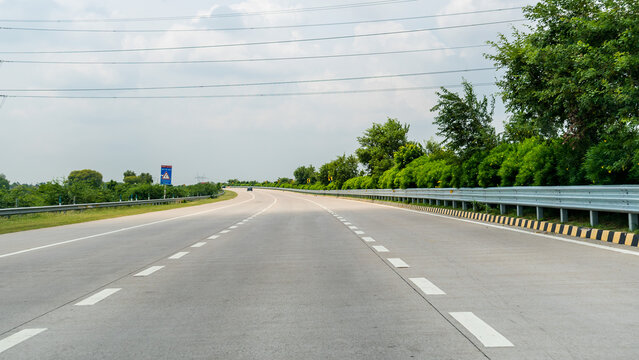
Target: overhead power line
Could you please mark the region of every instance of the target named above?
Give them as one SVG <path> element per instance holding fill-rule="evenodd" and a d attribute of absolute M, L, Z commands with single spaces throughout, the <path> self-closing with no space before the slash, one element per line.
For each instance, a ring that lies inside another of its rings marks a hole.
<path fill-rule="evenodd" d="M 418 0 L 382 0 L 380 1 L 365 2 L 330 5 L 302 8 L 297 8 L 255 12 L 246 12 L 242 13 L 236 12 L 194 16 L 193 15 L 183 16 L 152 17 L 140 18 L 114 18 L 92 19 L 0 19 L 0 22 L 23 23 L 81 23 L 114 22 L 140 22 L 157 21 L 188 20 L 221 18 L 272 15 L 322 11 L 375 6 L 410 2 L 414 2 Z"/>
<path fill-rule="evenodd" d="M 404 54 L 424 52 L 430 52 L 450 50 L 456 50 L 487 47 L 491 45 L 485 44 L 472 45 L 423 49 L 401 50 L 377 52 L 355 53 L 324 55 L 295 56 L 289 57 L 253 58 L 220 59 L 204 60 L 183 60 L 161 61 L 60 61 L 38 60 L 0 60 L 0 64 L 5 63 L 40 64 L 84 65 L 141 65 L 164 64 L 188 64 L 211 63 L 259 62 L 268 61 L 301 60 L 352 57 L 374 56 L 396 54 Z"/>
<path fill-rule="evenodd" d="M 511 7 L 507 8 L 491 9 L 463 12 L 406 17 L 353 21 L 322 23 L 287 25 L 259 26 L 251 27 L 206 28 L 178 29 L 81 29 L 47 28 L 19 27 L 14 27 L 0 26 L 0 30 L 27 31 L 50 32 L 75 32 L 98 33 L 154 33 L 177 32 L 199 32 L 222 31 L 262 30 L 275 29 L 303 28 L 333 26 L 362 24 L 386 22 L 405 21 L 425 19 L 466 15 L 488 13 L 500 12 L 523 9 L 521 7 Z"/>
<path fill-rule="evenodd" d="M 144 48 L 118 49 L 71 50 L 37 51 L 0 51 L 0 54 L 68 54 L 91 53 L 139 52 L 148 51 L 188 50 L 193 49 L 215 48 L 262 45 L 307 42 L 369 37 L 405 34 L 442 30 L 475 27 L 526 21 L 528 19 L 515 19 L 513 20 L 496 21 L 490 22 L 469 24 L 417 29 L 383 32 L 360 34 L 335 36 L 300 39 L 293 39 L 269 41 L 238 43 L 217 44 L 168 47 Z"/>
<path fill-rule="evenodd" d="M 339 94 L 351 94 L 372 93 L 402 91 L 428 90 L 444 88 L 459 88 L 464 85 L 454 84 L 452 85 L 430 86 L 404 87 L 394 88 L 359 89 L 355 90 L 318 91 L 310 92 L 297 92 L 275 93 L 236 94 L 202 95 L 168 95 L 146 96 L 122 96 L 118 95 L 108 96 L 80 96 L 58 95 L 4 95 L 0 94 L 0 97 L 11 98 L 30 98 L 53 99 L 194 99 L 217 98 L 238 98 L 261 97 L 298 96 Z M 497 84 L 493 83 L 477 83 L 472 85 L 476 87 L 493 86 Z"/>
<path fill-rule="evenodd" d="M 395 74 L 377 75 L 350 77 L 319 79 L 296 80 L 278 81 L 263 82 L 243 83 L 217 84 L 193 85 L 169 86 L 139 87 L 100 88 L 82 88 L 52 89 L 0 89 L 1 92 L 84 92 L 107 91 L 133 91 L 158 90 L 195 89 L 231 87 L 263 86 L 272 85 L 301 84 L 310 83 L 316 83 L 363 80 L 393 78 L 410 77 L 470 72 L 497 70 L 493 67 L 480 68 L 455 70 L 450 70 L 426 72 Z"/>

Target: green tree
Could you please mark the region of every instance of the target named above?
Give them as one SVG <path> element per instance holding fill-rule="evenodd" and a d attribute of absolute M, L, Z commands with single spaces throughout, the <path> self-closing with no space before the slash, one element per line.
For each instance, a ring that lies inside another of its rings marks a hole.
<path fill-rule="evenodd" d="M 147 173 L 141 173 L 138 177 L 138 183 L 145 184 L 152 184 L 153 182 L 153 178 L 151 174 Z"/>
<path fill-rule="evenodd" d="M 308 167 L 304 166 L 300 166 L 294 171 L 294 175 L 296 183 L 301 185 L 311 183 L 315 183 L 317 180 L 317 175 L 314 166 L 310 165 Z"/>
<path fill-rule="evenodd" d="M 130 170 L 126 170 L 123 174 L 123 178 L 129 177 L 132 176 L 136 176 L 136 173 L 134 171 Z"/>
<path fill-rule="evenodd" d="M 543 0 L 535 5 L 524 8 L 525 17 L 533 23 L 527 31 L 516 31 L 509 37 L 501 35 L 497 42 L 492 43 L 496 53 L 487 57 L 495 61 L 496 66 L 505 70 L 505 76 L 498 82 L 507 109 L 513 114 L 506 127 L 508 138 L 519 138 L 534 135 L 549 138 L 561 136 L 574 145 L 573 151 L 584 153 L 589 145 L 598 143 L 611 125 L 624 121 L 638 124 L 639 106 L 639 24 L 639 3 L 635 0 Z"/>
<path fill-rule="evenodd" d="M 495 131 L 492 125 L 492 118 L 494 111 L 494 98 L 490 100 L 485 96 L 479 100 L 472 86 L 468 81 L 462 83 L 464 91 L 463 97 L 442 87 L 441 92 L 437 92 L 438 102 L 430 111 L 438 111 L 434 123 L 438 128 L 437 134 L 444 137 L 443 145 L 453 150 L 463 160 L 470 158 L 475 152 L 489 150 L 495 146 L 497 142 Z"/>
<path fill-rule="evenodd" d="M 346 156 L 345 154 L 338 157 L 334 160 L 321 166 L 319 172 L 319 181 L 324 185 L 330 185 L 336 189 L 341 189 L 343 184 L 350 179 L 358 176 L 358 161 L 356 157 L 352 155 Z"/>
<path fill-rule="evenodd" d="M 69 185 L 73 185 L 79 183 L 84 183 L 90 186 L 95 188 L 99 188 L 102 184 L 102 174 L 97 171 L 88 169 L 82 170 L 75 170 L 71 172 L 68 176 L 67 181 Z"/>
<path fill-rule="evenodd" d="M 395 166 L 401 169 L 405 168 L 406 166 L 414 160 L 424 155 L 424 149 L 421 144 L 414 142 L 409 142 L 405 145 L 400 147 L 394 154 L 394 158 Z"/>
<path fill-rule="evenodd" d="M 10 187 L 10 183 L 4 174 L 0 174 L 0 189 L 3 189 L 8 190 Z"/>
<path fill-rule="evenodd" d="M 355 151 L 360 162 L 364 164 L 369 174 L 375 177 L 381 176 L 384 172 L 392 167 L 394 163 L 394 153 L 408 143 L 407 138 L 407 134 L 409 130 L 409 124 L 402 125 L 398 120 L 389 118 L 385 124 L 380 124 L 374 123 L 373 126 L 365 131 L 363 136 L 357 138 L 361 147 Z"/>

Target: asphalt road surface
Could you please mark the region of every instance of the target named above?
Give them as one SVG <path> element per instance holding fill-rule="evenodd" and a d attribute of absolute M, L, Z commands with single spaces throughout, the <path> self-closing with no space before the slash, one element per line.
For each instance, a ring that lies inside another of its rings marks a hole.
<path fill-rule="evenodd" d="M 588 240 L 566 241 L 565 237 L 550 236 L 488 224 L 350 200 L 257 189 L 253 192 L 240 191 L 234 200 L 199 206 L 0 236 L 0 359 L 639 359 L 639 252 Z"/>

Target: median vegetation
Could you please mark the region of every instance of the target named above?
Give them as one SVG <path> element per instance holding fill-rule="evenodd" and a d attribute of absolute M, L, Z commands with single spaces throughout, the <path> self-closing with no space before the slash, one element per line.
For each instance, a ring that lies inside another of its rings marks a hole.
<path fill-rule="evenodd" d="M 127 207 L 107 208 L 98 208 L 79 211 L 72 211 L 56 213 L 45 213 L 31 214 L 8 217 L 0 217 L 0 234 L 50 227 L 119 217 L 186 207 L 208 204 L 232 199 L 236 197 L 237 193 L 227 190 L 223 194 L 216 198 L 212 199 L 205 199 L 187 202 L 156 205 L 139 205 Z"/>
<path fill-rule="evenodd" d="M 112 180 L 104 183 L 102 173 L 94 170 L 87 169 L 72 171 L 66 179 L 56 180 L 32 185 L 15 183 L 11 184 L 4 174 L 0 174 L 0 208 L 13 207 L 21 207 L 108 202 L 151 199 L 159 199 L 164 197 L 166 188 L 166 198 L 214 195 L 220 191 L 222 185 L 215 183 L 201 183 L 192 185 L 166 186 L 153 183 L 153 177 L 147 173 L 136 174 L 133 170 L 124 171 L 122 183 Z"/>
<path fill-rule="evenodd" d="M 502 132 L 498 134 L 493 126 L 494 96 L 478 96 L 472 84 L 464 81 L 460 93 L 443 88 L 437 93 L 438 101 L 431 111 L 435 113 L 434 122 L 442 141 L 408 141 L 409 126 L 391 118 L 384 123 L 376 123 L 357 139 L 361 147 L 352 155 L 344 154 L 316 168 L 312 165 L 299 167 L 293 171 L 293 177 L 261 182 L 229 180 L 231 184 L 260 185 L 319 189 L 466 187 L 639 184 L 639 21 L 639 4 L 634 0 L 570 0 L 564 1 L 544 0 L 533 6 L 525 7 L 524 12 L 531 25 L 523 31 L 516 30 L 508 36 L 502 35 L 492 43 L 492 52 L 487 55 L 505 75 L 498 81 L 500 94 L 509 113 Z"/>

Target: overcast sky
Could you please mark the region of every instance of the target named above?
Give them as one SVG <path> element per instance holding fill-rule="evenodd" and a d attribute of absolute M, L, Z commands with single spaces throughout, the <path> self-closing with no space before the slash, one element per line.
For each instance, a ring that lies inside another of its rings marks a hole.
<path fill-rule="evenodd" d="M 1 141 L 0 170 L 11 182 L 34 183 L 63 178 L 72 170 L 89 168 L 101 172 L 106 180 L 120 180 L 125 169 L 151 173 L 157 182 L 161 164 L 173 165 L 174 184 L 193 184 L 199 174 L 209 181 L 222 181 L 232 178 L 263 180 L 290 177 L 297 166 L 311 164 L 317 167 L 344 153 L 352 154 L 358 146 L 356 138 L 374 122 L 383 123 L 390 116 L 410 125 L 409 139 L 422 142 L 435 136 L 434 115 L 428 110 L 436 103 L 436 89 L 366 93 L 219 98 L 120 99 L 6 98 L 0 112 Z M 348 22 L 361 23 L 329 26 L 189 32 L 64 32 L 25 30 L 0 30 L 1 51 L 50 51 L 147 48 L 261 42 L 387 32 L 523 19 L 521 10 L 455 16 L 367 23 L 362 21 L 444 14 L 530 5 L 532 0 L 417 0 L 338 9 L 292 12 L 287 10 L 381 1 L 377 0 L 326 1 L 314 0 L 177 1 L 66 0 L 14 1 L 0 0 L 0 27 L 112 30 L 241 28 Z M 494 71 L 485 71 L 349 81 L 211 88 L 93 92 L 14 92 L 7 89 L 46 89 L 181 86 L 309 80 L 472 69 L 493 66 L 483 55 L 490 47 L 372 56 L 218 63 L 114 65 L 110 64 L 72 65 L 1 62 L 0 67 L 0 95 L 142 96 L 225 95 L 323 92 L 436 86 L 460 84 L 463 77 L 473 83 L 492 83 L 499 74 Z M 0 54 L 0 60 L 77 61 L 109 62 L 247 59 L 363 53 L 480 45 L 496 38 L 498 33 L 511 34 L 511 24 L 503 24 L 335 40 L 163 51 L 53 54 Z M 201 18 L 115 22 L 12 22 L 8 19 L 30 20 L 153 18 L 197 15 Z M 507 115 L 498 98 L 494 124 L 500 130 Z M 496 86 L 477 87 L 479 94 L 496 94 Z"/>

